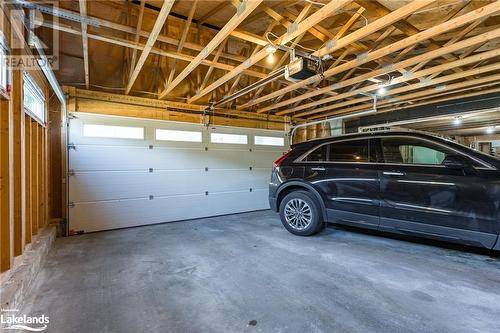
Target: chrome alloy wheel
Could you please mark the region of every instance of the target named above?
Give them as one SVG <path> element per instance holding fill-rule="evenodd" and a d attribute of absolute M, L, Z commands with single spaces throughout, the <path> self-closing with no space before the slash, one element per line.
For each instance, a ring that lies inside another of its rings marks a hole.
<path fill-rule="evenodd" d="M 294 229 L 299 230 L 303 230 L 308 227 L 312 220 L 312 212 L 310 207 L 304 200 L 296 198 L 289 201 L 286 205 L 284 211 L 285 218 L 287 223 Z"/>

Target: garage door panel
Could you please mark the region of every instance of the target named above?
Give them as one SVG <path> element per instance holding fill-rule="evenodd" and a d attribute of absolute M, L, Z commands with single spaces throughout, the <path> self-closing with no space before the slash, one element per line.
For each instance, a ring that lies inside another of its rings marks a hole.
<path fill-rule="evenodd" d="M 75 147 L 75 150 L 71 149 L 69 153 L 69 168 L 78 171 L 105 170 L 113 171 L 118 170 L 133 170 L 142 169 L 147 170 L 149 167 L 148 157 L 150 153 L 146 147 L 138 147 L 110 146 L 80 145 Z"/>
<path fill-rule="evenodd" d="M 150 173 L 146 171 L 96 172 L 79 172 L 71 176 L 70 196 L 74 202 L 85 202 L 133 198 L 155 196 L 169 196 L 173 195 L 202 194 L 206 192 L 238 191 L 262 189 L 267 189 L 270 169 L 215 170 L 200 170 L 161 170 Z"/>
<path fill-rule="evenodd" d="M 147 180 L 149 175 L 146 171 L 122 171 L 104 172 L 94 172 L 76 173 L 70 176 L 70 186 L 69 188 L 71 201 L 76 202 L 85 202 L 120 199 L 143 197 L 149 196 L 148 184 Z"/>
<path fill-rule="evenodd" d="M 248 149 L 244 150 L 244 149 L 233 150 L 225 149 L 210 149 L 204 159 L 206 163 L 208 168 L 223 168 L 227 169 L 236 168 L 247 168 L 251 166 L 251 157 Z"/>
<path fill-rule="evenodd" d="M 69 200 L 72 204 L 69 216 L 70 230 L 94 231 L 235 213 L 268 208 L 268 186 L 272 163 L 286 151 L 286 147 L 253 146 L 253 135 L 284 136 L 281 132 L 225 127 L 203 127 L 198 124 L 178 123 L 77 113 L 77 118 L 70 121 L 70 141 L 77 148 L 69 150 L 69 168 L 72 172 L 69 178 Z M 144 127 L 144 140 L 84 137 L 82 128 L 84 123 L 139 127 Z M 202 142 L 155 141 L 156 128 L 202 132 Z M 212 132 L 248 135 L 248 145 L 218 143 L 210 143 L 210 136 Z"/>
<path fill-rule="evenodd" d="M 250 192 L 224 192 L 220 193 L 179 196 L 159 197 L 152 200 L 145 198 L 130 200 L 84 203 L 77 204 L 70 210 L 71 228 L 76 232 L 80 231 L 88 232 L 168 222 L 211 216 L 222 215 L 268 208 L 265 190 Z M 231 205 L 226 204 L 231 201 Z"/>

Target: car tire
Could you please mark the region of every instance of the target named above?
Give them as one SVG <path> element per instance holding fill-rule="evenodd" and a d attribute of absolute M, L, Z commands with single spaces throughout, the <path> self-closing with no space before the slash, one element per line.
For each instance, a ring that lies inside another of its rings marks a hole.
<path fill-rule="evenodd" d="M 283 226 L 290 232 L 295 235 L 304 236 L 314 235 L 323 229 L 324 223 L 321 216 L 321 212 L 318 204 L 315 198 L 309 192 L 303 191 L 293 191 L 285 196 L 285 197 L 280 204 L 280 216 Z"/>

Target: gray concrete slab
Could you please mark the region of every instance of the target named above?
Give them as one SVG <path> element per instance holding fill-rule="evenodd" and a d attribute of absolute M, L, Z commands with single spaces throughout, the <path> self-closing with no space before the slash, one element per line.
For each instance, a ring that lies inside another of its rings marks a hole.
<path fill-rule="evenodd" d="M 250 213 L 105 232 L 59 239 L 36 283 L 34 291 L 21 311 L 28 314 L 44 314 L 50 317 L 49 332 L 344 332 L 497 332 L 500 328 L 500 259 L 485 255 L 383 237 L 330 227 L 317 236 L 307 238 L 294 236 L 284 229 L 275 213 L 268 211 Z"/>

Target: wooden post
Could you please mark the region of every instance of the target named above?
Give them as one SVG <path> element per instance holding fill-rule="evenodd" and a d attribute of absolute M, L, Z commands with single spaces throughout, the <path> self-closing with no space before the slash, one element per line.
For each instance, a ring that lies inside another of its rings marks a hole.
<path fill-rule="evenodd" d="M 31 126 L 32 131 L 31 134 L 31 145 L 32 143 L 31 152 L 31 186 L 32 208 L 32 235 L 38 234 L 39 216 L 39 204 L 38 181 L 38 131 L 38 124 L 36 121 L 32 121 Z"/>
<path fill-rule="evenodd" d="M 25 164 L 25 199 L 25 210 L 26 214 L 25 225 L 25 243 L 27 244 L 31 243 L 32 229 L 32 193 L 31 189 L 32 185 L 31 176 L 32 178 L 31 166 L 32 158 L 31 160 L 32 134 L 31 118 L 25 114 L 25 156 L 24 160 Z"/>
<path fill-rule="evenodd" d="M 0 272 L 8 270 L 13 265 L 14 242 L 13 209 L 13 158 L 12 111 L 12 107 L 10 101 L 1 99 L 0 104 Z"/>
<path fill-rule="evenodd" d="M 41 230 L 45 224 L 45 202 L 44 179 L 44 163 L 45 165 L 44 156 L 44 134 L 45 128 L 40 125 L 38 127 L 39 134 L 38 137 L 38 154 L 37 158 L 38 162 L 38 178 L 39 212 L 39 217 L 38 226 Z"/>
<path fill-rule="evenodd" d="M 25 125 L 24 123 L 25 119 L 23 101 L 23 73 L 20 69 L 13 72 L 13 87 L 12 94 L 13 116 L 13 137 L 14 141 L 13 158 L 13 179 L 14 195 L 13 200 L 14 246 L 14 256 L 21 255 L 24 250 L 26 236 L 25 231 L 25 204 L 26 200 L 25 195 L 25 157 L 24 153 L 25 147 L 25 139 L 24 135 Z"/>

